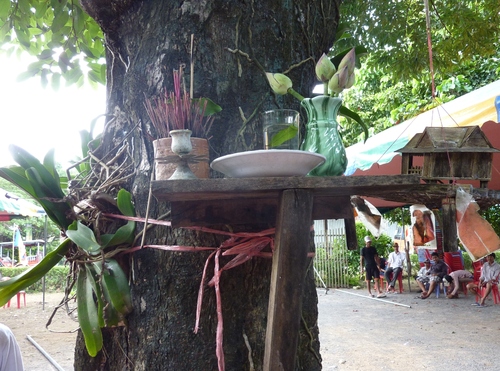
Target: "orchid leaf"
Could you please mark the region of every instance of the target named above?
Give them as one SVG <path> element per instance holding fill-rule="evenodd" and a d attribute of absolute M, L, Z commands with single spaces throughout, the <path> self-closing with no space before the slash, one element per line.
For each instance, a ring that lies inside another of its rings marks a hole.
<path fill-rule="evenodd" d="M 123 315 L 125 315 L 131 312 L 133 308 L 131 299 L 130 288 L 127 276 L 123 270 L 115 259 L 107 259 L 104 263 L 103 269 L 101 275 L 101 283 L 103 290 L 107 290 L 109 294 L 111 303 L 116 310 Z"/>
<path fill-rule="evenodd" d="M 36 199 L 44 209 L 48 217 L 62 229 L 66 229 L 73 222 L 67 217 L 71 210 L 71 207 L 65 202 L 59 199 L 55 199 L 41 178 L 40 175 L 35 168 L 30 168 L 26 170 L 26 175 L 31 184 L 36 195 Z"/>
<path fill-rule="evenodd" d="M 122 316 L 118 312 L 112 304 L 110 295 L 107 287 L 104 283 L 102 276 L 102 262 L 93 262 L 91 268 L 92 272 L 95 272 L 95 280 L 102 296 L 101 301 L 103 305 L 102 312 L 100 307 L 97 308 L 100 316 L 102 314 L 105 326 L 115 326 L 119 324 L 122 320 Z"/>
<path fill-rule="evenodd" d="M 46 255 L 37 265 L 28 270 L 27 270 L 20 274 L 5 281 L 0 282 L 0 306 L 2 306 L 8 302 L 16 293 L 24 289 L 38 281 L 63 258 L 68 251 L 71 245 L 71 240 L 66 239 L 54 250 Z"/>
<path fill-rule="evenodd" d="M 46 170 L 50 173 L 54 180 L 54 181 L 60 185 L 60 180 L 59 175 L 55 167 L 54 153 L 54 149 L 50 149 L 47 153 L 44 158 L 43 165 Z"/>
<path fill-rule="evenodd" d="M 130 192 L 129 192 L 124 189 L 120 189 L 117 195 L 117 206 L 121 213 L 126 216 L 131 216 L 129 217 L 135 216 L 135 209 L 133 204 L 132 201 Z"/>
<path fill-rule="evenodd" d="M 101 247 L 97 241 L 93 231 L 79 221 L 76 221 L 71 224 L 65 234 L 78 246 L 89 253 L 94 254 L 100 251 Z"/>
<path fill-rule="evenodd" d="M 113 246 L 115 246 L 126 243 L 130 243 L 133 241 L 136 223 L 132 221 L 128 221 L 126 224 L 117 229 L 117 231 L 113 234 L 102 235 L 101 240 L 103 248 Z M 131 195 L 127 190 L 122 189 L 118 192 L 117 199 L 117 206 L 121 213 L 126 216 L 135 216 L 135 209 L 133 204 L 131 200 Z"/>
<path fill-rule="evenodd" d="M 15 161 L 22 167 L 26 170 L 30 168 L 34 168 L 38 172 L 43 183 L 50 191 L 51 196 L 55 198 L 64 198 L 64 193 L 62 192 L 58 178 L 56 179 L 52 175 L 44 166 L 39 160 L 25 150 L 20 147 L 14 145 L 10 145 L 9 149 Z"/>
<path fill-rule="evenodd" d="M 99 327 L 105 327 L 104 316 L 104 305 L 102 291 L 99 284 L 99 277 L 96 272 L 93 264 L 85 264 L 86 274 L 89 281 L 96 296 L 94 296 L 97 306 L 97 318 Z"/>
<path fill-rule="evenodd" d="M 33 197 L 37 198 L 33 188 L 33 187 L 29 181 L 26 177 L 25 171 L 22 167 L 18 166 L 9 166 L 11 167 L 3 168 L 5 167 L 0 168 L 0 176 L 25 191 Z"/>
<path fill-rule="evenodd" d="M 101 236 L 101 242 L 103 248 L 120 245 L 126 243 L 130 243 L 133 241 L 135 228 L 135 222 L 131 221 L 117 229 L 117 231 L 113 234 L 106 234 Z"/>
<path fill-rule="evenodd" d="M 95 357 L 100 350 L 102 349 L 103 343 L 102 333 L 99 324 L 98 311 L 94 301 L 94 293 L 93 286 L 91 281 L 92 277 L 88 275 L 87 269 L 83 268 L 78 272 L 77 283 L 77 310 L 80 327 L 84 337 L 86 348 L 90 356 Z"/>

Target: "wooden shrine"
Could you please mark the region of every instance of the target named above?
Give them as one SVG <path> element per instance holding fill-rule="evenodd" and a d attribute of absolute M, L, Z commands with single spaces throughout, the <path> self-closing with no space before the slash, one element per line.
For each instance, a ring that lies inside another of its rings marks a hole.
<path fill-rule="evenodd" d="M 405 203 L 424 203 L 430 207 L 442 207 L 449 219 L 449 234 L 455 236 L 454 241 L 456 246 L 456 229 L 454 209 L 456 186 L 443 184 L 421 184 L 419 175 L 328 177 L 230 178 L 152 181 L 152 192 L 159 201 L 168 201 L 171 205 L 172 227 L 197 226 L 273 223 L 276 228 L 271 277 L 263 370 L 294 370 L 299 333 L 304 278 L 306 274 L 311 224 L 314 219 L 346 218 L 346 230 L 349 219 L 355 222 L 349 198 L 353 195 L 367 196 Z M 355 230 L 347 234 L 347 239 L 356 240 Z M 444 235 L 443 239 L 452 245 L 454 240 Z"/>
<path fill-rule="evenodd" d="M 422 180 L 429 183 L 441 182 L 446 181 L 450 182 L 457 179 L 480 180 L 480 188 L 486 188 L 488 183 L 491 179 L 493 152 L 500 152 L 492 146 L 478 125 L 467 127 L 427 127 L 423 133 L 416 134 L 406 146 L 396 151 L 402 153 L 402 174 L 415 174 L 420 175 Z M 423 166 L 416 165 L 415 157 L 423 157 Z"/>

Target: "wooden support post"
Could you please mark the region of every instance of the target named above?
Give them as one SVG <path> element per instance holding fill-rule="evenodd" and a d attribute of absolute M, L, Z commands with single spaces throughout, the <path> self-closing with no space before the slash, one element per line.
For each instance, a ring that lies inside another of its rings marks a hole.
<path fill-rule="evenodd" d="M 456 217 L 456 207 L 455 198 L 446 198 L 442 200 L 442 224 L 441 228 L 443 239 L 443 251 L 448 252 L 458 251 L 458 247 Z"/>
<path fill-rule="evenodd" d="M 346 242 L 348 250 L 358 250 L 359 248 L 357 240 L 356 229 L 355 218 L 353 212 L 351 217 L 344 219 L 345 232 L 346 236 Z"/>
<path fill-rule="evenodd" d="M 294 370 L 299 336 L 302 298 L 304 282 L 307 266 L 307 254 L 309 249 L 310 229 L 312 222 L 313 191 L 304 189 L 287 189 L 282 192 L 278 211 L 276 229 L 275 246 L 273 257 L 268 313 L 263 371 Z"/>

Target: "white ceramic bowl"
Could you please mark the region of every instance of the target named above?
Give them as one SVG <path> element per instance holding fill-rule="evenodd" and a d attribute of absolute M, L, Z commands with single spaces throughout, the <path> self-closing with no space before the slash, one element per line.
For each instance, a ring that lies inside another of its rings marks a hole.
<path fill-rule="evenodd" d="M 229 177 L 237 178 L 252 177 L 273 177 L 296 176 L 304 176 L 325 161 L 325 157 L 320 154 L 297 150 L 256 150 L 231 154 L 216 159 L 210 164 L 211 168 L 224 174 Z"/>

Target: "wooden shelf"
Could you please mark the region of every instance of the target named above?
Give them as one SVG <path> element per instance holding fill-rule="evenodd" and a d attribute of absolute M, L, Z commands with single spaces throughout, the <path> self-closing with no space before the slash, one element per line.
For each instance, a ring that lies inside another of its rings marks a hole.
<path fill-rule="evenodd" d="M 153 181 L 152 185 L 153 195 L 160 201 L 168 201 L 172 203 L 172 225 L 176 227 L 197 225 L 202 226 L 220 224 L 230 224 L 267 223 L 275 221 L 280 194 L 287 189 L 306 189 L 311 191 L 314 195 L 312 216 L 313 220 L 346 218 L 353 215 L 348 200 L 351 195 L 368 196 L 408 204 L 423 203 L 432 208 L 441 206 L 442 199 L 455 196 L 456 186 L 439 184 L 421 184 L 419 175 L 393 175 L 391 176 L 319 177 L 234 178 Z"/>

